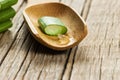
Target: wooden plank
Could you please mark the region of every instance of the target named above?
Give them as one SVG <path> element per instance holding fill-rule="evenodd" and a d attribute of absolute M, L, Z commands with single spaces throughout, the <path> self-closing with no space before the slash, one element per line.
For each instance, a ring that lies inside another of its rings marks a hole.
<path fill-rule="evenodd" d="M 77 11 L 80 15 L 82 11 L 84 6 L 85 0 L 68 0 L 70 1 L 66 0 L 61 0 L 62 3 L 64 3 L 72 8 L 76 10 L 76 13 Z"/>
<path fill-rule="evenodd" d="M 25 0 L 18 0 L 17 4 L 16 4 L 12 6 L 15 10 L 16 11 L 18 12 L 21 6 L 23 5 L 24 1 Z"/>
<path fill-rule="evenodd" d="M 64 70 L 64 66 L 66 65 L 66 61 L 68 57 L 69 51 L 70 50 L 60 52 L 51 50 L 43 46 L 36 42 L 36 40 L 31 41 L 31 36 L 28 36 L 29 33 L 27 29 L 26 31 L 26 26 L 28 25 L 23 25 L 19 32 L 18 30 L 16 35 L 16 33 L 11 33 L 17 36 L 10 48 L 9 51 L 6 56 L 0 67 L 0 79 L 12 80 L 15 79 L 17 80 L 22 79 L 28 80 L 31 79 L 31 80 L 36 79 L 46 79 L 44 78 L 51 80 L 55 79 L 53 78 L 60 79 L 62 78 L 62 74 Z M 20 11 L 24 10 L 23 9 L 22 7 Z M 14 30 L 16 29 L 12 29 L 10 30 Z M 18 16 L 21 17 L 21 15 Z M 39 47 L 35 47 L 36 46 L 37 46 Z M 34 50 L 36 51 L 31 51 Z M 39 46 L 37 45 L 39 44 Z M 24 5 L 23 6 L 24 8 Z"/>
<path fill-rule="evenodd" d="M 68 62 L 68 58 L 70 53 L 70 50 L 62 51 L 63 52 L 55 51 L 51 50 L 45 47 L 34 40 L 32 36 L 31 36 L 26 28 L 27 25 L 25 24 L 23 24 L 23 18 L 21 14 L 21 12 L 25 6 L 25 3 L 22 7 L 19 12 L 19 15 L 17 13 L 17 17 L 19 16 L 19 20 L 18 18 L 15 18 L 14 21 L 16 21 L 20 20 L 20 22 L 19 26 L 17 22 L 13 25 L 18 25 L 18 27 L 16 28 L 15 26 L 10 29 L 11 33 L 12 31 L 12 36 L 13 38 L 9 40 L 8 39 L 6 40 L 11 41 L 11 43 L 9 42 L 7 43 L 11 45 L 10 46 L 6 48 L 6 46 L 5 49 L 8 51 L 6 52 L 4 51 L 4 47 L 3 46 L 4 56 L 5 56 L 2 63 L 0 67 L 0 79 L 5 80 L 15 80 L 13 79 L 20 80 L 40 80 L 44 79 L 49 80 L 61 80 L 63 76 L 64 78 L 64 79 L 68 80 L 70 75 L 69 73 L 68 75 L 69 70 L 71 73 L 71 69 L 66 69 L 66 63 Z M 71 51 L 72 55 L 70 55 L 71 62 L 73 61 L 74 53 L 74 51 L 77 49 L 75 48 Z M 82 3 L 79 2 L 79 4 L 77 4 L 80 8 L 84 6 L 85 5 L 78 5 Z M 72 5 L 76 6 L 76 2 L 76 0 L 74 4 L 73 2 L 74 2 L 73 0 Z M 6 38 L 4 37 L 0 40 L 2 41 L 4 40 L 1 40 Z M 83 10 L 79 9 L 81 10 L 77 12 L 81 12 Z M 72 67 L 72 66 L 70 62 L 70 67 Z M 1 57 L 3 58 L 2 55 Z M 71 6 L 70 4 L 69 6 Z M 23 28 L 20 28 L 21 27 Z M 5 34 L 6 36 L 6 33 Z"/>
<path fill-rule="evenodd" d="M 76 47 L 78 46 L 75 47 L 71 50 L 69 58 L 67 64 L 64 74 L 62 80 L 70 80 L 71 73 L 73 64 L 74 56 L 75 58 L 75 53 L 77 48 Z"/>
<path fill-rule="evenodd" d="M 30 48 L 26 58 L 24 61 L 24 62 L 19 71 L 17 75 L 16 76 L 15 80 L 23 80 L 24 77 L 32 61 L 35 57 L 37 48 L 40 46 L 38 46 L 39 44 L 35 41 L 34 41 L 31 46 L 31 48 Z"/>
<path fill-rule="evenodd" d="M 5 59 L 0 67 L 0 74 L 1 72 L 0 78 L 3 79 L 7 79 L 12 78 L 11 80 L 13 80 L 13 79 L 14 78 L 10 77 L 12 75 L 13 76 L 17 75 L 14 73 L 17 72 L 19 70 L 19 66 L 21 66 L 22 62 L 24 59 L 26 55 L 27 49 L 26 50 L 27 46 L 29 50 L 30 42 L 32 41 L 27 42 L 29 41 L 26 41 L 28 34 L 27 30 L 24 28 L 22 28 L 21 31 L 21 33 L 19 33 L 14 43 L 11 47 L 11 49 L 8 53 L 8 54 L 5 58 Z"/>
<path fill-rule="evenodd" d="M 87 18 L 88 31 L 88 35 L 81 44 L 79 44 L 78 50 L 77 50 L 74 61 L 73 68 L 70 80 L 119 80 L 120 78 L 118 75 L 119 73 L 120 75 L 120 66 L 119 62 L 120 56 L 120 49 L 119 44 L 120 35 L 119 37 L 120 31 L 120 25 L 119 20 L 120 22 L 120 15 L 119 17 L 120 10 L 117 9 L 120 7 L 120 2 L 117 0 L 106 0 L 108 1 L 102 0 L 92 0 L 90 11 Z"/>
<path fill-rule="evenodd" d="M 37 52 L 35 57 L 32 61 L 29 67 L 27 72 L 26 73 L 24 77 L 25 80 L 29 80 L 29 79 L 33 80 L 40 79 L 40 80 L 45 79 L 53 80 L 54 78 L 59 80 L 61 78 L 62 74 L 66 61 L 68 52 L 53 52 L 48 53 L 48 52 L 46 53 L 43 47 L 43 51 L 44 52 L 41 52 L 40 48 Z M 42 46 L 40 46 L 41 47 L 42 49 Z M 66 53 L 66 55 L 64 54 Z M 59 54 L 56 54 L 57 53 Z"/>
<path fill-rule="evenodd" d="M 9 49 L 14 41 L 15 37 L 16 39 L 17 33 L 19 30 L 24 20 L 22 16 L 21 17 L 22 13 L 23 7 L 22 8 L 21 6 L 24 0 L 20 0 L 17 2 L 19 3 L 14 6 L 14 7 L 16 11 L 21 7 L 21 9 L 18 11 L 16 15 L 13 19 L 14 24 L 13 24 L 12 28 L 9 29 L 9 31 L 7 31 L 4 33 L 3 33 L 1 38 L 0 39 L 0 66 L 4 58 L 7 54 L 7 53 L 9 50 Z M 18 7 L 15 7 L 16 6 Z"/>
<path fill-rule="evenodd" d="M 66 60 L 68 56 L 68 51 L 63 52 L 59 52 L 53 51 L 49 49 L 46 49 L 46 47 L 44 47 L 41 45 L 40 44 L 37 50 L 37 53 L 36 51 L 34 56 L 35 56 L 30 62 L 29 59 L 28 55 L 25 61 L 25 65 L 24 63 L 16 78 L 16 80 L 18 79 L 33 80 L 42 79 L 46 79 L 53 80 L 55 78 L 59 80 L 62 76 L 62 74 L 64 69 L 65 63 L 66 65 Z M 31 54 L 28 54 L 32 52 L 31 51 L 27 54 L 30 56 Z M 26 63 L 26 62 L 29 64 L 28 66 Z M 39 43 L 35 44 L 36 45 Z M 32 53 L 32 55 L 33 54 L 35 53 Z M 23 73 L 22 75 L 20 74 Z"/>
<path fill-rule="evenodd" d="M 72 8 L 76 10 L 76 12 L 78 12 L 85 20 L 87 13 L 88 10 L 89 12 L 89 8 L 88 8 L 90 4 L 91 0 L 86 0 L 88 1 L 84 0 L 78 0 L 80 1 L 76 0 L 72 0 L 69 2 L 66 0 L 62 0 L 62 2 L 66 3 L 68 5 Z M 65 71 L 62 79 L 65 80 L 70 80 L 70 78 L 72 70 L 74 59 L 76 53 L 77 47 L 78 46 L 74 47 L 71 51 L 70 54 L 66 68 L 66 70 Z M 85 15 L 82 15 L 83 14 Z M 74 78 L 74 80 L 75 80 L 75 79 Z"/>

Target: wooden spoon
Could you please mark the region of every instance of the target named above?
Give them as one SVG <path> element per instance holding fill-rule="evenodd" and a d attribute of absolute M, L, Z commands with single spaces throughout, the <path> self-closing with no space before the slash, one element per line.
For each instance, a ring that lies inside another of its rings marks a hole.
<path fill-rule="evenodd" d="M 40 2 L 44 0 L 28 0 L 28 5 L 23 12 L 24 17 L 29 26 L 28 27 L 28 28 L 35 39 L 42 44 L 52 49 L 57 50 L 65 50 L 73 47 L 79 44 L 87 34 L 87 27 L 85 21 L 81 18 L 77 12 L 74 12 L 76 11 L 72 9 L 68 6 L 62 3 L 56 2 L 52 2 L 55 0 L 50 0 L 47 2 Z M 39 27 L 38 20 L 41 16 L 42 17 L 45 16 L 51 16 L 59 18 L 64 23 L 68 30 L 66 34 L 65 35 L 53 36 L 49 36 L 45 34 L 41 31 Z"/>

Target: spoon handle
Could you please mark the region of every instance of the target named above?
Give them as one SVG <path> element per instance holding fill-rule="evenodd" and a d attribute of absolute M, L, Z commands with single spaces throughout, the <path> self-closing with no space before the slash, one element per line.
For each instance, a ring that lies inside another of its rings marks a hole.
<path fill-rule="evenodd" d="M 52 2 L 59 2 L 59 0 L 27 0 L 28 6 L 41 3 Z"/>

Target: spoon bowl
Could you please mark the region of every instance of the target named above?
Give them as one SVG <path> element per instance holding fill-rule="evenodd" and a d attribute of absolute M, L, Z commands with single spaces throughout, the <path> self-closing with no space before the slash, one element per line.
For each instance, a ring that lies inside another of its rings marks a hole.
<path fill-rule="evenodd" d="M 29 26 L 28 27 L 28 28 L 35 39 L 42 44 L 52 49 L 57 50 L 65 50 L 73 47 L 79 44 L 87 34 L 87 28 L 86 24 L 82 18 L 81 18 L 77 12 L 68 6 L 62 3 L 56 2 L 49 2 L 47 3 L 43 3 L 30 6 L 26 8 L 23 12 L 24 17 Z M 63 36 L 49 36 L 45 34 L 41 31 L 38 23 L 38 19 L 44 16 L 50 16 L 59 18 L 65 25 L 66 26 L 68 30 L 64 38 L 64 34 Z"/>

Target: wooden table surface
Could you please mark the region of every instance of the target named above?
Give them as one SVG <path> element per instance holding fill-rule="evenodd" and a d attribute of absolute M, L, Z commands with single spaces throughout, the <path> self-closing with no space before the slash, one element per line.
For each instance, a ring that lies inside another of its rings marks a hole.
<path fill-rule="evenodd" d="M 13 20 L 14 25 L 9 30 L 5 32 L 0 34 L 0 80 L 120 80 L 120 0 L 56 0 L 56 1 L 67 4 L 68 5 L 76 10 L 83 18 L 86 22 L 88 26 L 88 34 L 84 40 L 77 46 L 71 49 L 64 51 L 54 51 L 45 47 L 36 41 L 31 35 L 27 28 L 28 25 L 26 23 L 23 17 L 22 11 L 23 11 L 26 6 L 26 1 L 24 0 L 19 0 L 17 4 L 13 6 L 17 12 L 17 13 Z"/>

